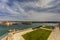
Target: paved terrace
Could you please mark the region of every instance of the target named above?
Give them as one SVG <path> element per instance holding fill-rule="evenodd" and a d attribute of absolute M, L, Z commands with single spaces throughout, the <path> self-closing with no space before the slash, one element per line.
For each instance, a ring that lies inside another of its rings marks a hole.
<path fill-rule="evenodd" d="M 52 32 L 48 39 L 49 40 L 60 40 L 60 31 L 59 27 L 55 27 L 55 28 Z"/>

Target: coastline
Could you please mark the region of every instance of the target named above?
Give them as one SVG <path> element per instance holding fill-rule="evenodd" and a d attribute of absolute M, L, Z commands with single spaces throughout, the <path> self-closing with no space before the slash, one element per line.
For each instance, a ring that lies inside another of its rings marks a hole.
<path fill-rule="evenodd" d="M 6 38 L 10 40 L 11 38 L 11 36 L 9 37 L 8 35 L 12 35 L 12 40 L 24 40 L 24 37 L 23 39 L 22 35 L 32 31 L 34 30 L 32 28 L 28 28 L 26 29 L 18 30 L 7 34 L 6 36 L 1 39 L 2 40 L 6 40 Z M 13 35 L 13 33 L 14 33 L 14 34 Z"/>
<path fill-rule="evenodd" d="M 34 28 L 26 28 L 28 29 L 16 30 L 13 31 L 12 29 L 12 32 L 8 32 L 8 35 L 7 35 L 0 40 L 26 40 L 21 36 L 32 31 L 36 30 L 38 28 L 32 29 Z M 46 30 L 50 30 L 52 29 L 48 29 L 40 27 L 39 28 Z M 10 31 L 11 31 L 11 30 L 10 29 Z"/>
<path fill-rule="evenodd" d="M 23 29 L 19 30 L 20 29 L 17 30 L 13 29 L 15 30 L 10 30 L 10 32 L 8 32 L 8 34 L 0 40 L 23 40 L 25 39 L 21 36 L 23 35 L 30 32 L 40 28 L 43 29 L 49 30 L 51 29 L 41 28 L 39 25 L 38 27 L 30 28 Z"/>
<path fill-rule="evenodd" d="M 6 33 L 0 37 L 0 40 L 8 34 L 9 33 Z"/>

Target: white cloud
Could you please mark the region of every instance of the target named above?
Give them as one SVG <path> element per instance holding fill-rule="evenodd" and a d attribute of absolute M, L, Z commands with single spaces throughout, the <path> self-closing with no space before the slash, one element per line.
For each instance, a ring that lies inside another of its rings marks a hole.
<path fill-rule="evenodd" d="M 32 13 L 31 14 L 29 18 L 29 20 L 41 21 L 60 21 L 60 14 L 54 13 L 43 12 L 39 12 L 31 11 L 28 13 Z"/>
<path fill-rule="evenodd" d="M 41 21 L 60 21 L 60 17 L 59 19 L 60 15 L 60 14 L 55 13 L 43 12 L 38 12 L 33 10 L 29 10 L 28 12 L 25 11 L 26 9 L 24 11 L 24 7 L 29 7 L 36 8 L 40 7 L 41 8 L 46 8 L 54 6 L 52 5 L 47 5 L 52 1 L 54 0 L 40 0 L 36 2 L 18 2 L 14 1 L 12 6 L 11 7 L 6 4 L 6 2 L 9 0 L 2 0 L 2 2 L 0 4 L 0 12 L 2 9 L 3 12 L 7 12 L 7 13 L 12 15 L 8 16 L 7 15 L 1 18 L 0 16 L 1 21 L 2 20 L 30 20 Z M 14 17 L 9 17 L 11 16 L 16 16 Z M 16 17 L 16 18 L 15 19 L 15 17 Z M 20 19 L 19 18 L 20 16 Z"/>
<path fill-rule="evenodd" d="M 24 6 L 28 6 L 36 8 L 35 7 L 47 8 L 54 6 L 53 5 L 48 3 L 50 3 L 55 0 L 39 0 L 37 1 L 31 2 L 27 2 L 21 3 L 23 7 Z"/>
<path fill-rule="evenodd" d="M 7 0 L 0 0 L 2 3 L 7 3 L 9 1 Z"/>
<path fill-rule="evenodd" d="M 3 16 L 5 17 L 0 17 L 0 20 L 3 21 L 7 21 L 10 20 L 8 21 L 14 20 L 18 20 L 18 19 L 7 16 Z"/>
<path fill-rule="evenodd" d="M 37 5 L 41 7 L 42 8 L 46 8 L 54 6 L 52 5 L 48 5 L 49 3 L 53 1 L 54 0 L 40 0 L 35 4 Z"/>

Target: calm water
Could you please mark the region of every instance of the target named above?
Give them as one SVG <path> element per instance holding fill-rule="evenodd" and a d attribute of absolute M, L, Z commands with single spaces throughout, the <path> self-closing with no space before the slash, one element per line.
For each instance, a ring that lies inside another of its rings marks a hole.
<path fill-rule="evenodd" d="M 6 33 L 9 31 L 7 30 L 14 29 L 20 29 L 31 28 L 36 27 L 41 25 L 41 23 L 32 23 L 31 25 L 27 25 L 19 23 L 18 25 L 6 26 L 4 26 L 0 25 L 0 36 L 1 36 Z"/>
<path fill-rule="evenodd" d="M 7 30 L 14 29 L 20 29 L 31 28 L 36 27 L 40 25 L 40 23 L 32 23 L 31 25 L 27 25 L 19 23 L 18 25 L 6 26 L 4 26 L 0 25 L 0 36 L 1 36 L 6 33 L 9 31 Z"/>

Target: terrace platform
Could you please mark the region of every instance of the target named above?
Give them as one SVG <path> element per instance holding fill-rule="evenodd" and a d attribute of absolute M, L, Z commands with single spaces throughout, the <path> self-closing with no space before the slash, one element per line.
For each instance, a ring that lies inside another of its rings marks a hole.
<path fill-rule="evenodd" d="M 60 31 L 59 27 L 55 27 L 55 28 L 50 35 L 48 39 L 49 40 L 60 40 Z"/>

